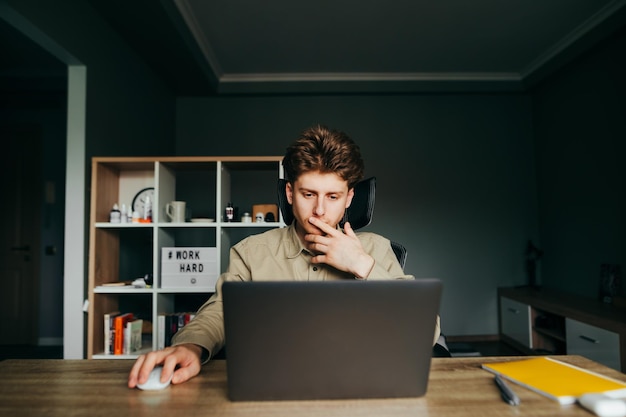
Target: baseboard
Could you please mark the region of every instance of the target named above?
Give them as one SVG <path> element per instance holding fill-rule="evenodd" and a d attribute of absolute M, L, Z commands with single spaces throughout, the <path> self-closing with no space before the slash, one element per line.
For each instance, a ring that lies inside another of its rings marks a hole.
<path fill-rule="evenodd" d="M 41 337 L 39 338 L 38 339 L 38 346 L 62 346 L 63 344 L 63 338 L 61 337 L 56 338 L 54 337 Z"/>

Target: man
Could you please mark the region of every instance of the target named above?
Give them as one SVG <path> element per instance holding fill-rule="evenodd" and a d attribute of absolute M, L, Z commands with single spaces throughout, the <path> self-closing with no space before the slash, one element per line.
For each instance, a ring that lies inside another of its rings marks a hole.
<path fill-rule="evenodd" d="M 290 279 L 299 280 L 383 279 L 413 279 L 411 275 L 405 275 L 387 239 L 372 233 L 355 233 L 348 222 L 342 231 L 338 226 L 354 197 L 354 186 L 363 178 L 364 164 L 358 147 L 345 133 L 317 126 L 305 131 L 287 150 L 283 162 L 287 181 L 286 190 L 287 201 L 292 205 L 294 220 L 291 225 L 246 238 L 231 248 L 229 268 L 220 277 L 216 286 L 216 292 L 199 310 L 195 318 L 174 336 L 171 347 L 139 357 L 130 372 L 128 382 L 130 388 L 145 382 L 151 370 L 157 365 L 163 365 L 162 380 L 173 374 L 171 383 L 176 384 L 184 382 L 198 374 L 203 363 L 225 346 L 221 289 L 223 281 L 238 281 Z M 435 341 L 439 335 L 439 322 L 436 323 Z"/>

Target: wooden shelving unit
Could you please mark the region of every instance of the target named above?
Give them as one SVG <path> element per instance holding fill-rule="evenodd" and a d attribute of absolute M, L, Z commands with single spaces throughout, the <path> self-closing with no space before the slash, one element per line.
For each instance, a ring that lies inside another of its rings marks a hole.
<path fill-rule="evenodd" d="M 227 268 L 230 247 L 244 237 L 284 225 L 281 217 L 275 222 L 252 223 L 224 222 L 223 213 L 228 201 L 239 208 L 239 215 L 251 209 L 253 204 L 275 204 L 277 200 L 277 180 L 283 177 L 281 157 L 274 156 L 248 157 L 94 157 L 92 163 L 91 202 L 89 248 L 87 358 L 132 358 L 138 355 L 104 355 L 104 314 L 113 311 L 132 312 L 153 325 L 145 336 L 145 351 L 156 349 L 158 330 L 156 324 L 158 315 L 183 311 L 195 311 L 200 305 L 214 291 L 214 287 L 190 288 L 162 288 L 160 284 L 161 247 L 215 247 L 217 251 L 216 274 L 223 272 Z M 154 187 L 153 216 L 152 223 L 109 223 L 109 217 L 113 204 L 130 205 L 136 193 L 145 187 Z M 170 223 L 165 213 L 165 204 L 175 200 L 186 201 L 191 217 L 212 218 L 213 222 L 200 223 L 192 222 Z M 152 288 L 112 287 L 104 284 L 131 280 L 152 274 L 154 282 Z"/>

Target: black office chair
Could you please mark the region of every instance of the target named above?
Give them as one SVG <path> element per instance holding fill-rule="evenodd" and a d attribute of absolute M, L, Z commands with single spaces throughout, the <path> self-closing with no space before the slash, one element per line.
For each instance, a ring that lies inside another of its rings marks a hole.
<path fill-rule="evenodd" d="M 345 222 L 349 221 L 353 229 L 357 230 L 370 224 L 372 219 L 374 207 L 376 181 L 375 177 L 371 177 L 358 183 L 355 187 L 355 193 L 351 205 L 346 211 L 340 225 L 342 228 Z M 285 223 L 290 225 L 293 220 L 292 206 L 288 203 L 286 195 L 286 186 L 287 180 L 283 179 L 278 179 L 278 197 L 279 207 Z M 433 348 L 433 357 L 449 357 L 451 356 L 446 343 L 445 336 L 442 334 Z M 397 242 L 391 241 L 391 246 L 403 270 L 404 269 L 407 257 L 407 252 L 405 247 Z"/>
<path fill-rule="evenodd" d="M 405 247 L 397 242 L 391 241 L 391 246 L 403 270 L 405 266 L 407 257 L 407 251 Z"/>

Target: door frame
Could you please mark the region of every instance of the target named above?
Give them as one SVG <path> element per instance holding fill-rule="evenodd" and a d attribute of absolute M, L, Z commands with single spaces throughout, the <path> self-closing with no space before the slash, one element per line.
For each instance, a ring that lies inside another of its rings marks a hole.
<path fill-rule="evenodd" d="M 86 231 L 85 190 L 86 172 L 86 111 L 87 89 L 87 67 L 66 49 L 6 3 L 0 1 L 0 17 L 30 39 L 68 66 L 67 140 L 64 248 L 63 333 L 63 358 L 68 359 L 83 359 L 85 350 L 84 323 L 87 309 L 84 290 L 86 275 Z"/>

